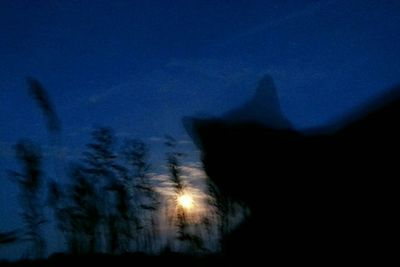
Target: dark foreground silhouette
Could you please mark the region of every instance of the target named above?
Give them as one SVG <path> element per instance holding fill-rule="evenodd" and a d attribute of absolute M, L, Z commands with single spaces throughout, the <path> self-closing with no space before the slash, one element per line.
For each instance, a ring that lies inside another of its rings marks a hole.
<path fill-rule="evenodd" d="M 34 267 L 59 266 L 170 266 L 183 267 L 194 266 L 192 267 L 201 266 L 222 266 L 223 261 L 221 256 L 211 255 L 204 257 L 174 253 L 167 253 L 155 256 L 138 253 L 132 253 L 128 254 L 116 255 L 104 254 L 80 255 L 54 254 L 47 259 L 39 260 L 22 260 L 15 262 L 0 261 L 0 266 L 30 266 Z"/>
<path fill-rule="evenodd" d="M 397 126 L 400 115 L 400 87 L 394 88 L 380 98 L 350 113 L 342 120 L 327 127 L 306 132 L 297 131 L 282 113 L 272 79 L 267 76 L 261 81 L 255 96 L 251 101 L 219 118 L 211 119 L 186 118 L 183 123 L 202 152 L 202 158 L 205 170 L 217 187 L 221 196 L 227 196 L 248 206 L 250 210 L 248 217 L 235 230 L 224 237 L 222 253 L 217 255 L 204 255 L 200 256 L 171 253 L 151 256 L 137 253 L 116 255 L 90 253 L 86 255 L 55 254 L 45 260 L 36 260 L 12 262 L 0 262 L 1 266 L 33 266 L 116 265 L 179 266 L 284 265 L 291 263 L 323 264 L 336 263 L 383 263 L 391 260 L 395 250 L 395 230 L 397 226 L 397 203 L 398 187 L 396 181 L 399 177 L 398 156 L 400 131 Z M 9 243 L 17 238 L 13 232 L 5 232 L 2 237 L 3 243 Z"/>
<path fill-rule="evenodd" d="M 400 131 L 397 125 L 400 118 L 400 88 L 393 88 L 389 93 L 351 113 L 344 119 L 328 127 L 299 133 L 281 113 L 272 78 L 267 76 L 261 82 L 254 99 L 220 118 L 212 119 L 184 118 L 184 125 L 201 149 L 205 171 L 218 187 L 222 194 L 247 204 L 251 211 L 249 218 L 224 240 L 224 253 L 232 262 L 236 257 L 250 262 L 260 257 L 265 263 L 280 262 L 316 262 L 322 263 L 337 262 L 386 261 L 395 249 L 389 240 L 394 238 L 394 219 L 396 215 L 396 181 L 399 176 L 399 143 Z"/>

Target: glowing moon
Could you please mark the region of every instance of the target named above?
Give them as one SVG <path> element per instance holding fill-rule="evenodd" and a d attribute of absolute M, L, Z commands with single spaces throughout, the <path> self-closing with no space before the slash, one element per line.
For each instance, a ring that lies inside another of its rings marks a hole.
<path fill-rule="evenodd" d="M 184 208 L 190 210 L 193 206 L 193 199 L 190 195 L 186 194 L 184 194 L 178 197 L 178 204 Z"/>

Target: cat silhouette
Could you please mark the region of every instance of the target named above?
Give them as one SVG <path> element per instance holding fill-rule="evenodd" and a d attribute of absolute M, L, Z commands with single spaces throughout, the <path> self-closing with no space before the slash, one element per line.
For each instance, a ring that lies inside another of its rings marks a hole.
<path fill-rule="evenodd" d="M 342 262 L 346 259 L 382 260 L 383 255 L 393 250 L 385 239 L 394 235 L 393 226 L 397 205 L 395 200 L 400 167 L 398 153 L 400 131 L 397 126 L 400 119 L 400 87 L 393 88 L 372 101 L 354 109 L 343 118 L 328 126 L 305 131 L 296 130 L 282 112 L 273 79 L 267 75 L 261 80 L 253 98 L 238 108 L 232 110 L 220 117 L 203 119 L 188 117 L 183 118 L 183 125 L 201 151 L 203 166 L 210 179 L 214 182 L 221 193 L 245 204 L 250 208 L 250 215 L 237 229 L 223 239 L 223 252 L 231 258 L 251 259 L 258 257 L 269 260 L 304 262 L 323 260 L 327 262 Z"/>

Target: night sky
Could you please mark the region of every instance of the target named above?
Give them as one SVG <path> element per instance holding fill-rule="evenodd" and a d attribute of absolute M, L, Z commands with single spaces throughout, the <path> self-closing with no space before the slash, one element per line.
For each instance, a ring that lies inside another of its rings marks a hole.
<path fill-rule="evenodd" d="M 260 1 L 237 0 L 233 1 L 58 1 L 2 0 L 0 6 L 0 231 L 9 230 L 20 223 L 16 185 L 9 180 L 6 170 L 18 168 L 14 159 L 13 145 L 21 138 L 30 138 L 43 146 L 48 159 L 62 152 L 66 160 L 75 159 L 90 139 L 90 132 L 93 126 L 111 126 L 118 137 L 140 137 L 150 144 L 155 155 L 162 153 L 160 138 L 167 133 L 176 137 L 184 149 L 190 152 L 195 149 L 180 123 L 183 116 L 217 116 L 250 99 L 260 78 L 268 73 L 274 78 L 284 112 L 294 125 L 300 129 L 325 125 L 345 115 L 348 110 L 378 95 L 400 81 L 400 1 L 392 0 Z M 62 139 L 59 147 L 51 148 L 41 112 L 27 92 L 26 79 L 29 75 L 38 79 L 47 90 L 56 108 L 62 123 Z M 10 251 L 0 247 L 0 258 L 6 257 Z"/>

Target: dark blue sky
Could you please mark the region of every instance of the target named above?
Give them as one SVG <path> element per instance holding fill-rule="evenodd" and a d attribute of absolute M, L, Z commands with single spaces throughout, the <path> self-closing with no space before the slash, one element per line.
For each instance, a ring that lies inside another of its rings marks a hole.
<path fill-rule="evenodd" d="M 304 1 L 204 1 L 47 1 L 0 1 L 0 179 L 0 230 L 6 230 L 20 219 L 13 214 L 17 206 L 17 198 L 9 196 L 15 186 L 8 181 L 6 169 L 16 168 L 11 147 L 19 138 L 30 137 L 42 144 L 49 144 L 41 113 L 27 93 L 25 77 L 32 76 L 40 80 L 47 89 L 56 106 L 63 125 L 62 139 L 66 154 L 75 155 L 89 139 L 91 126 L 102 125 L 113 127 L 118 136 L 136 136 L 148 140 L 156 151 L 160 146 L 157 138 L 169 132 L 183 142 L 188 139 L 180 123 L 181 116 L 200 114 L 218 115 L 250 98 L 260 77 L 267 72 L 274 77 L 284 112 L 297 127 L 306 128 L 325 124 L 400 81 L 400 1 L 348 0 Z"/>

